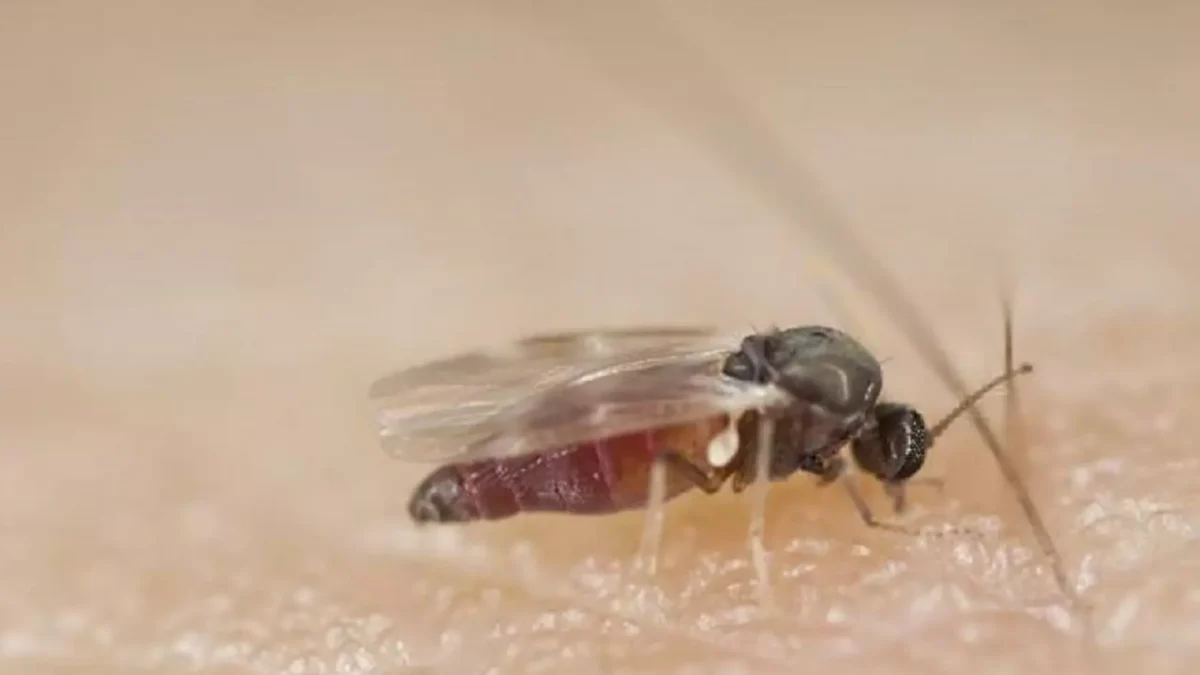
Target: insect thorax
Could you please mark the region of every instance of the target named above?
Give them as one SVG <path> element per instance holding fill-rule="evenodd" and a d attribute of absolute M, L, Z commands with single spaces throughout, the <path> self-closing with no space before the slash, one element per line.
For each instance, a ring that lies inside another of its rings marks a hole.
<path fill-rule="evenodd" d="M 851 414 L 836 414 L 818 405 L 798 402 L 791 406 L 766 413 L 771 424 L 770 478 L 774 480 L 784 479 L 801 470 L 809 471 L 812 466 L 822 464 L 865 429 L 871 407 Z M 763 413 L 753 410 L 743 416 L 738 425 L 742 450 L 751 458 L 756 457 Z"/>

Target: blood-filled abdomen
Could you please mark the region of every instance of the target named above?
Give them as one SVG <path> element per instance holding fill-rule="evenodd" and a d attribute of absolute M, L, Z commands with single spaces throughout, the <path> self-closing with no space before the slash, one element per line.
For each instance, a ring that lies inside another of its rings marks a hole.
<path fill-rule="evenodd" d="M 728 418 L 722 415 L 700 422 L 637 432 L 526 455 L 446 465 L 434 471 L 417 487 L 409 504 L 410 515 L 418 522 L 457 522 L 500 519 L 524 512 L 559 512 L 579 514 L 601 514 L 642 507 L 648 501 L 651 466 L 658 451 L 673 450 L 702 465 L 705 461 L 709 442 L 728 425 Z M 666 496 L 672 498 L 694 486 L 687 480 L 668 471 Z"/>

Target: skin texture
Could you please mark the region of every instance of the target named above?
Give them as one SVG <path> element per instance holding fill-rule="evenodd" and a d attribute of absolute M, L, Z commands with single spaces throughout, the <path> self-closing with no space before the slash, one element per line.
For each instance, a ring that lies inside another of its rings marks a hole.
<path fill-rule="evenodd" d="M 932 424 L 955 400 L 805 232 L 760 202 L 717 160 L 547 39 L 538 16 L 461 6 L 363 5 L 335 13 L 322 3 L 85 6 L 41 1 L 0 8 L 0 139 L 0 498 L 0 667 L 9 672 L 731 672 L 1132 672 L 1188 672 L 1198 649 L 1197 434 L 1200 269 L 1195 265 L 1200 93 L 1195 76 L 1197 10 L 1182 2 L 1142 8 L 1003 3 L 986 10 L 779 3 L 723 12 L 714 2 L 674 13 L 808 164 L 921 305 L 967 381 L 980 384 L 1002 367 L 997 276 L 1016 280 L 1017 356 L 1038 366 L 1021 384 L 1021 467 L 1079 592 L 1093 608 L 1093 640 L 1085 642 L 994 463 L 969 425 L 954 427 L 934 448 L 923 475 L 945 478 L 946 491 L 913 488 L 912 536 L 864 529 L 843 493 L 796 479 L 771 490 L 766 526 L 775 611 L 759 613 L 746 541 L 749 497 L 689 495 L 671 505 L 656 578 L 629 577 L 644 519 L 638 513 L 588 519 L 536 516 L 476 527 L 415 531 L 403 508 L 427 468 L 391 461 L 376 447 L 365 387 L 390 369 L 532 332 L 642 323 L 717 324 L 743 334 L 753 326 L 830 322 L 854 330 L 885 363 L 885 394 L 917 404 Z M 887 499 L 872 485 L 864 493 L 883 516 Z M 999 422 L 1002 396 L 983 406 Z"/>

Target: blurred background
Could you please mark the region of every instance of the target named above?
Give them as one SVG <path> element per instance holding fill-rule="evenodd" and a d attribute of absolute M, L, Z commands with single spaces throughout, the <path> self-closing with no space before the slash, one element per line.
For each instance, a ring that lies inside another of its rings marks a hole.
<path fill-rule="evenodd" d="M 988 670 L 1038 672 L 1182 672 L 1197 652 L 1195 415 L 1200 395 L 1195 214 L 1200 200 L 1200 88 L 1195 77 L 1200 10 L 1189 4 L 1006 3 L 970 9 L 955 3 L 617 3 L 574 10 L 535 3 L 142 3 L 4 2 L 0 14 L 0 669 L 10 672 L 648 672 L 789 672 L 832 665 L 864 672 Z M 739 334 L 757 326 L 841 321 L 821 292 L 832 290 L 887 369 L 887 392 L 937 415 L 955 402 L 946 390 L 811 231 L 774 208 L 706 138 L 722 135 L 720 85 L 767 120 L 781 152 L 798 157 L 923 309 L 967 381 L 982 382 L 1002 365 L 998 277 L 1016 281 L 1018 354 L 1039 367 L 1024 385 L 1022 466 L 1080 592 L 1095 607 L 1097 652 L 1086 650 L 1010 493 L 969 425 L 950 433 L 929 466 L 948 488 L 918 493 L 915 522 L 945 535 L 906 539 L 864 530 L 842 495 L 797 481 L 773 489 L 768 528 L 779 614 L 756 615 L 745 544 L 746 501 L 730 496 L 684 498 L 670 509 L 661 578 L 632 586 L 624 575 L 643 525 L 640 514 L 581 520 L 538 516 L 481 527 L 417 533 L 403 512 L 410 490 L 426 469 L 386 458 L 378 448 L 365 389 L 373 379 L 401 366 L 538 331 L 650 323 L 715 325 Z"/>

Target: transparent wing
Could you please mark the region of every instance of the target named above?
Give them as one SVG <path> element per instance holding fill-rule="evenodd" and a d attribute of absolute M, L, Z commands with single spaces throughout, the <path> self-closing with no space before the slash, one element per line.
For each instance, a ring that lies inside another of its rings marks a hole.
<path fill-rule="evenodd" d="M 375 382 L 369 393 L 378 407 L 379 435 L 384 449 L 394 456 L 416 461 L 443 461 L 512 456 L 643 429 L 701 419 L 732 410 L 770 406 L 784 401 L 786 396 L 774 388 L 721 377 L 720 365 L 737 341 L 701 328 L 652 328 L 533 336 L 499 350 L 464 354 L 395 373 Z"/>

